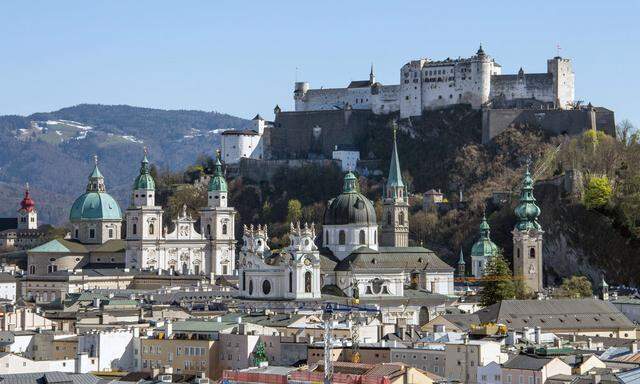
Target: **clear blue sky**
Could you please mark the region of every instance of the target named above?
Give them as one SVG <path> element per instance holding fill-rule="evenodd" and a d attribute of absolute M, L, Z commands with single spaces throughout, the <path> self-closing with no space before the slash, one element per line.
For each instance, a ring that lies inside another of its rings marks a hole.
<path fill-rule="evenodd" d="M 503 73 L 515 73 L 521 65 L 526 72 L 545 72 L 546 59 L 555 55 L 557 43 L 562 47 L 561 55 L 574 59 L 577 98 L 614 109 L 618 120 L 628 118 L 640 126 L 640 111 L 637 107 L 640 82 L 637 69 L 640 62 L 640 2 L 632 1 L 390 1 L 140 1 L 47 1 L 1 2 L 0 10 L 0 114 L 28 114 L 83 103 L 126 104 L 151 107 L 214 110 L 249 118 L 258 112 L 270 118 L 276 102 L 286 109 L 292 108 L 292 90 L 295 77 L 309 81 L 312 87 L 345 86 L 351 79 L 366 79 L 371 61 L 375 66 L 378 79 L 386 84 L 399 82 L 399 68 L 408 60 L 421 57 L 438 59 L 472 55 L 482 41 L 486 52 L 503 65 Z"/>

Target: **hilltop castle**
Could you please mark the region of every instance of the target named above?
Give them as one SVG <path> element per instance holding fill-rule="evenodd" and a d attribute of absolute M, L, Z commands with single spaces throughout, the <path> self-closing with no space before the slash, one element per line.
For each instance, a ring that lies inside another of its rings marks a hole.
<path fill-rule="evenodd" d="M 547 72 L 527 74 L 521 68 L 516 75 L 503 75 L 501 66 L 480 47 L 475 55 L 468 58 L 450 59 L 435 61 L 428 59 L 411 60 L 400 69 L 400 85 L 383 85 L 376 80 L 372 65 L 368 80 L 353 81 L 345 88 L 321 89 L 310 89 L 308 82 L 296 82 L 294 91 L 295 111 L 308 111 L 346 109 L 359 109 L 370 110 L 377 114 L 382 114 L 400 111 L 400 118 L 420 116 L 424 110 L 434 109 L 455 104 L 469 104 L 476 109 L 495 103 L 502 105 L 515 105 L 526 100 L 528 104 L 541 105 L 558 109 L 570 109 L 574 103 L 574 74 L 571 61 L 558 56 L 547 60 Z"/>

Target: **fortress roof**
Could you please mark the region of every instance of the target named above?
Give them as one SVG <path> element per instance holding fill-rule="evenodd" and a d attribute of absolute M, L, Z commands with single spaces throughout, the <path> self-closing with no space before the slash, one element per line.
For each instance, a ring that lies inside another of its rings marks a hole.
<path fill-rule="evenodd" d="M 358 80 L 356 81 L 351 81 L 349 85 L 348 84 L 348 88 L 357 88 L 370 87 L 372 84 L 370 80 Z"/>
<path fill-rule="evenodd" d="M 222 135 L 245 136 L 255 136 L 259 135 L 259 133 L 253 130 L 229 130 L 227 131 L 222 132 Z"/>

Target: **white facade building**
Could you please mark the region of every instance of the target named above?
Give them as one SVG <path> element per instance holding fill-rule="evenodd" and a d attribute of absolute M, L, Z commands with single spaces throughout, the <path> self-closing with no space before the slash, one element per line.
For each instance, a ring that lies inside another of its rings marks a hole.
<path fill-rule="evenodd" d="M 356 171 L 357 163 L 360 159 L 360 153 L 358 150 L 343 148 L 338 147 L 340 146 L 336 146 L 332 154 L 332 159 L 341 161 L 341 169 L 343 172 Z"/>
<path fill-rule="evenodd" d="M 227 164 L 238 164 L 242 158 L 260 159 L 264 159 L 264 141 L 263 137 L 265 129 L 270 123 L 263 119 L 260 115 L 256 115 L 252 121 L 253 125 L 252 129 L 246 130 L 229 130 L 222 133 L 222 160 Z"/>
<path fill-rule="evenodd" d="M 97 362 L 96 371 L 135 371 L 134 362 L 134 344 L 133 340 L 135 331 L 132 329 L 116 329 L 118 330 L 98 331 L 94 331 L 78 336 L 78 352 L 84 352 L 91 358 L 95 358 Z"/>

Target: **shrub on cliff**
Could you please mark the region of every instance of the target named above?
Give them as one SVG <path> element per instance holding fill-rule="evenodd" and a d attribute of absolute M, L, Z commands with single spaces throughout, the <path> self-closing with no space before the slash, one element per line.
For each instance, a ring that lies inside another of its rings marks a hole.
<path fill-rule="evenodd" d="M 595 209 L 605 207 L 610 201 L 613 193 L 611 185 L 607 177 L 606 176 L 600 177 L 596 177 L 592 176 L 589 180 L 586 187 L 583 200 L 585 205 L 588 209 Z"/>

